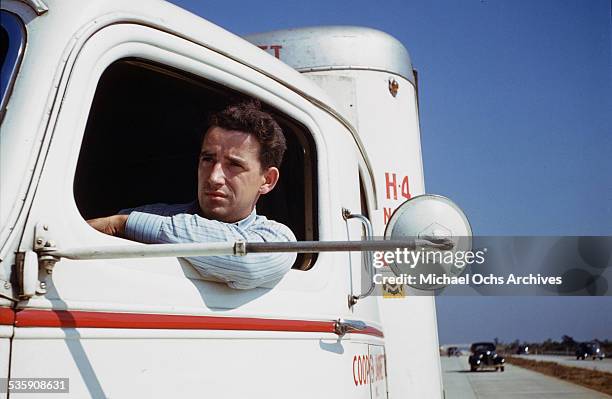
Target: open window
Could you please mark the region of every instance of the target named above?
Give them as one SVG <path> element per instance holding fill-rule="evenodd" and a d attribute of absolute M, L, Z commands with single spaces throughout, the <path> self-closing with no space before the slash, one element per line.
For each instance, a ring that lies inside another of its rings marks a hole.
<path fill-rule="evenodd" d="M 83 218 L 87 219 L 115 214 L 121 209 L 154 203 L 187 203 L 197 198 L 197 167 L 201 134 L 207 129 L 208 114 L 223 109 L 226 105 L 244 98 L 243 94 L 219 84 L 175 69 L 139 59 L 130 58 L 117 61 L 106 69 L 98 84 L 83 139 L 74 182 L 74 192 L 76 203 Z M 264 109 L 273 115 L 282 128 L 287 140 L 287 149 L 281 167 L 281 178 L 272 192 L 260 198 L 257 207 L 258 213 L 284 224 L 291 228 L 298 240 L 317 240 L 316 152 L 313 139 L 307 129 L 296 120 L 264 104 Z M 315 258 L 310 255 L 298 256 L 294 268 L 304 270 L 311 268 Z"/>

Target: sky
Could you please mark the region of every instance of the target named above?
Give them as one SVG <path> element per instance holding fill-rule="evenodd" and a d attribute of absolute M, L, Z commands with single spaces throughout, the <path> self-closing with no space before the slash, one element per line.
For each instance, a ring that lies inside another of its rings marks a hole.
<path fill-rule="evenodd" d="M 238 35 L 289 28 L 320 25 L 354 25 L 371 27 L 391 34 L 405 45 L 419 74 L 420 121 L 423 159 L 427 192 L 445 195 L 457 203 L 467 214 L 475 235 L 612 235 L 612 48 L 610 0 L 471 0 L 335 1 L 312 0 L 301 2 L 273 1 L 250 2 L 173 0 L 172 2 Z M 612 338 L 612 297 L 443 297 L 436 299 L 440 343 L 465 343 L 498 337 L 501 341 L 560 339 L 565 333 L 579 340 Z"/>

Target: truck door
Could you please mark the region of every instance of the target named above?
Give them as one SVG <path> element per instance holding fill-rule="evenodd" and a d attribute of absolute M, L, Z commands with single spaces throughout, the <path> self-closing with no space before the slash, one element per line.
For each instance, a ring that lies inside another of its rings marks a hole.
<path fill-rule="evenodd" d="M 50 272 L 41 267 L 37 294 L 19 303 L 10 364 L 11 376 L 40 376 L 69 379 L 70 394 L 76 397 L 177 397 L 201 394 L 222 397 L 331 397 L 370 397 L 370 389 L 356 391 L 350 368 L 356 355 L 369 355 L 367 341 L 353 338 L 373 336 L 379 344 L 382 334 L 374 313 L 368 314 L 371 326 L 362 332 L 338 336 L 333 328 L 336 318 L 350 318 L 347 301 L 350 292 L 346 252 L 300 257 L 292 270 L 279 283 L 240 292 L 200 275 L 188 262 L 178 258 L 87 260 L 59 260 Z M 350 139 L 339 133 L 339 124 L 285 86 L 221 54 L 165 32 L 140 25 L 118 23 L 98 30 L 70 55 L 68 74 L 62 78 L 60 100 L 55 108 L 47 145 L 42 151 L 44 164 L 25 226 L 19 250 L 23 253 L 31 252 L 37 244 L 69 248 L 86 246 L 99 248 L 126 243 L 122 239 L 101 234 L 87 225 L 86 219 L 114 214 L 120 209 L 154 202 L 183 203 L 193 199 L 199 139 L 203 111 L 218 108 L 240 93 L 261 99 L 273 111 L 288 134 L 289 148 L 282 170 L 289 178 L 280 183 L 276 196 L 258 206 L 258 213 L 273 212 L 275 219 L 291 226 L 299 240 L 329 240 L 346 238 L 340 192 L 351 184 L 340 179 L 342 165 L 355 164 L 355 153 L 338 151 L 333 162 L 326 158 L 333 148 L 350 148 Z M 350 205 L 360 206 L 358 195 Z"/>

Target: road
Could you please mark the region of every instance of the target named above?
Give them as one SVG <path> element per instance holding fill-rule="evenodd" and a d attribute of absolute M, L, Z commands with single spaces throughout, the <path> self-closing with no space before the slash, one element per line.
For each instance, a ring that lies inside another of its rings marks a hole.
<path fill-rule="evenodd" d="M 568 366 L 584 368 L 612 373 L 612 359 L 596 360 L 589 359 L 587 360 L 576 360 L 575 356 L 564 356 L 542 355 L 529 355 L 525 356 L 520 356 L 528 359 L 542 361 L 549 361 L 558 363 L 564 365 Z"/>
<path fill-rule="evenodd" d="M 611 396 L 601 393 L 551 377 L 515 366 L 509 365 L 505 366 L 505 372 L 483 371 L 471 373 L 466 356 L 450 358 L 445 357 L 441 358 L 446 399 L 536 399 L 611 399 Z"/>

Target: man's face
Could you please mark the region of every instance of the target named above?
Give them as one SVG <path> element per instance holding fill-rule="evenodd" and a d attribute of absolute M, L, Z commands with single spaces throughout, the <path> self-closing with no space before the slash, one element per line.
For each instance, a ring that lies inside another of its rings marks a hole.
<path fill-rule="evenodd" d="M 248 216 L 251 212 L 260 195 L 271 191 L 278 179 L 278 169 L 273 167 L 262 169 L 259 159 L 260 151 L 260 145 L 253 135 L 241 131 L 229 130 L 218 127 L 213 127 L 208 130 L 202 143 L 198 171 L 198 198 L 203 217 L 226 222 L 235 222 Z"/>

